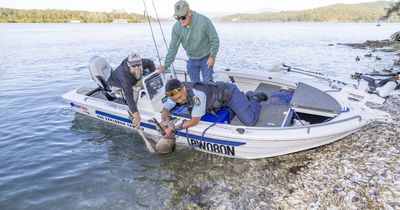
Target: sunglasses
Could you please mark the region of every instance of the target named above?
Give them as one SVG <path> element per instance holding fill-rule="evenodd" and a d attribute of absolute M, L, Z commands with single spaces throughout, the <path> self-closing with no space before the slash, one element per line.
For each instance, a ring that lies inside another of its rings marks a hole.
<path fill-rule="evenodd" d="M 187 13 L 183 16 L 175 16 L 175 19 L 178 21 L 182 20 L 186 20 L 188 13 Z"/>
<path fill-rule="evenodd" d="M 129 66 L 133 68 L 137 67 L 141 67 L 143 65 L 139 64 L 133 64 L 135 65 L 129 64 Z"/>
<path fill-rule="evenodd" d="M 171 97 L 178 94 L 180 92 L 181 88 L 177 88 L 170 91 L 167 91 L 166 94 L 168 97 Z"/>

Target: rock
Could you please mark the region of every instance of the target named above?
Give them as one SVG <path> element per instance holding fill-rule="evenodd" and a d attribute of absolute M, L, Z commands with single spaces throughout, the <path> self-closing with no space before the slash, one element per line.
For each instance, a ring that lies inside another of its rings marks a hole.
<path fill-rule="evenodd" d="M 382 60 L 382 58 L 381 58 L 377 56 L 376 56 L 375 60 Z"/>
<path fill-rule="evenodd" d="M 355 61 L 360 61 L 360 58 L 357 56 L 356 55 Z"/>
<path fill-rule="evenodd" d="M 363 43 L 337 43 L 337 45 L 342 45 L 349 46 L 355 49 L 364 49 L 371 48 L 373 53 L 374 52 L 378 50 L 375 48 L 380 48 L 379 51 L 386 52 L 391 52 L 400 51 L 400 42 L 398 41 L 393 41 L 386 39 L 384 40 L 368 40 Z"/>
<path fill-rule="evenodd" d="M 394 52 L 397 50 L 393 49 L 389 49 L 386 48 L 378 50 L 381 52 Z"/>
<path fill-rule="evenodd" d="M 372 53 L 370 53 L 368 54 L 363 55 L 366 57 L 372 57 Z"/>
<path fill-rule="evenodd" d="M 328 46 L 334 46 L 334 44 L 328 44 Z"/>
<path fill-rule="evenodd" d="M 390 41 L 400 41 L 400 31 L 399 31 L 395 33 L 390 36 Z"/>
<path fill-rule="evenodd" d="M 351 198 L 353 199 L 351 200 L 354 204 L 354 202 L 358 202 L 359 201 L 359 197 L 355 196 Z"/>

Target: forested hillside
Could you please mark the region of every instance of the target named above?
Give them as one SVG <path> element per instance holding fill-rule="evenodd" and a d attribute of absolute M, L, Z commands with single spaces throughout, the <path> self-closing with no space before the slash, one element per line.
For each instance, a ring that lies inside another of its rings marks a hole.
<path fill-rule="evenodd" d="M 386 1 L 379 1 L 375 2 L 354 4 L 337 4 L 313 9 L 298 11 L 284 11 L 272 13 L 246 14 L 238 14 L 222 17 L 219 20 L 227 22 L 261 22 L 265 21 L 276 22 L 290 22 L 294 21 L 301 22 L 379 22 L 386 13 L 385 7 L 386 8 L 390 7 L 391 3 Z M 400 20 L 398 16 L 393 15 L 386 21 L 395 22 Z"/>
<path fill-rule="evenodd" d="M 28 10 L 16 9 L 0 8 L 0 23 L 64 23 L 72 21 L 77 20 L 83 23 L 104 23 L 111 22 L 116 19 L 124 19 L 131 23 L 144 22 L 148 20 L 142 15 L 137 14 L 133 13 L 115 12 L 105 13 L 107 12 L 93 12 L 81 11 L 59 10 Z"/>

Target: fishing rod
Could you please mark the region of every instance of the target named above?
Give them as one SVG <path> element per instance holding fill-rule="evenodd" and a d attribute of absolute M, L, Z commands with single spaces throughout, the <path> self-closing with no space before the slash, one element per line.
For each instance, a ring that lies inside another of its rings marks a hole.
<path fill-rule="evenodd" d="M 153 6 L 157 19 L 162 35 L 165 46 L 167 51 L 169 50 L 168 44 L 167 44 L 163 29 L 161 24 L 160 21 L 157 10 L 155 5 L 154 0 L 152 0 Z M 174 78 L 177 79 L 177 77 L 175 69 L 173 63 L 171 65 Z"/>
<path fill-rule="evenodd" d="M 150 18 L 148 14 L 147 6 L 146 5 L 145 0 L 143 0 L 144 7 L 145 9 L 145 13 L 147 14 L 145 14 L 147 17 L 149 25 L 152 35 L 153 40 L 156 50 L 160 66 L 162 65 L 161 62 L 161 60 L 158 48 L 155 37 L 151 23 Z"/>
<path fill-rule="evenodd" d="M 315 77 L 321 79 L 328 80 L 331 84 L 332 82 L 344 85 L 347 85 L 351 83 L 339 80 L 327 75 L 320 72 L 314 71 L 306 70 L 299 68 L 290 66 L 283 63 L 279 66 L 276 66 L 280 68 L 279 70 L 283 70 L 289 72 L 293 72 L 303 74 L 309 76 Z M 276 69 L 272 69 L 273 71 Z"/>

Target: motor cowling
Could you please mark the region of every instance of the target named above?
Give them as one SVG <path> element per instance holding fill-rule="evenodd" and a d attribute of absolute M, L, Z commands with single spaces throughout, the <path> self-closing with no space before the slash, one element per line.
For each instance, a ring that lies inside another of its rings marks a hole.
<path fill-rule="evenodd" d="M 393 81 L 388 81 L 387 83 L 380 87 L 377 87 L 376 90 L 379 96 L 384 97 L 390 96 L 388 95 L 395 90 L 398 84 L 396 83 L 398 82 L 391 80 Z"/>
<path fill-rule="evenodd" d="M 107 91 L 111 92 L 111 88 L 108 86 L 107 81 L 108 79 L 111 75 L 112 68 L 108 62 L 103 58 L 99 56 L 94 56 L 90 58 L 88 66 L 89 66 L 90 73 L 92 78 L 101 89 Z"/>

